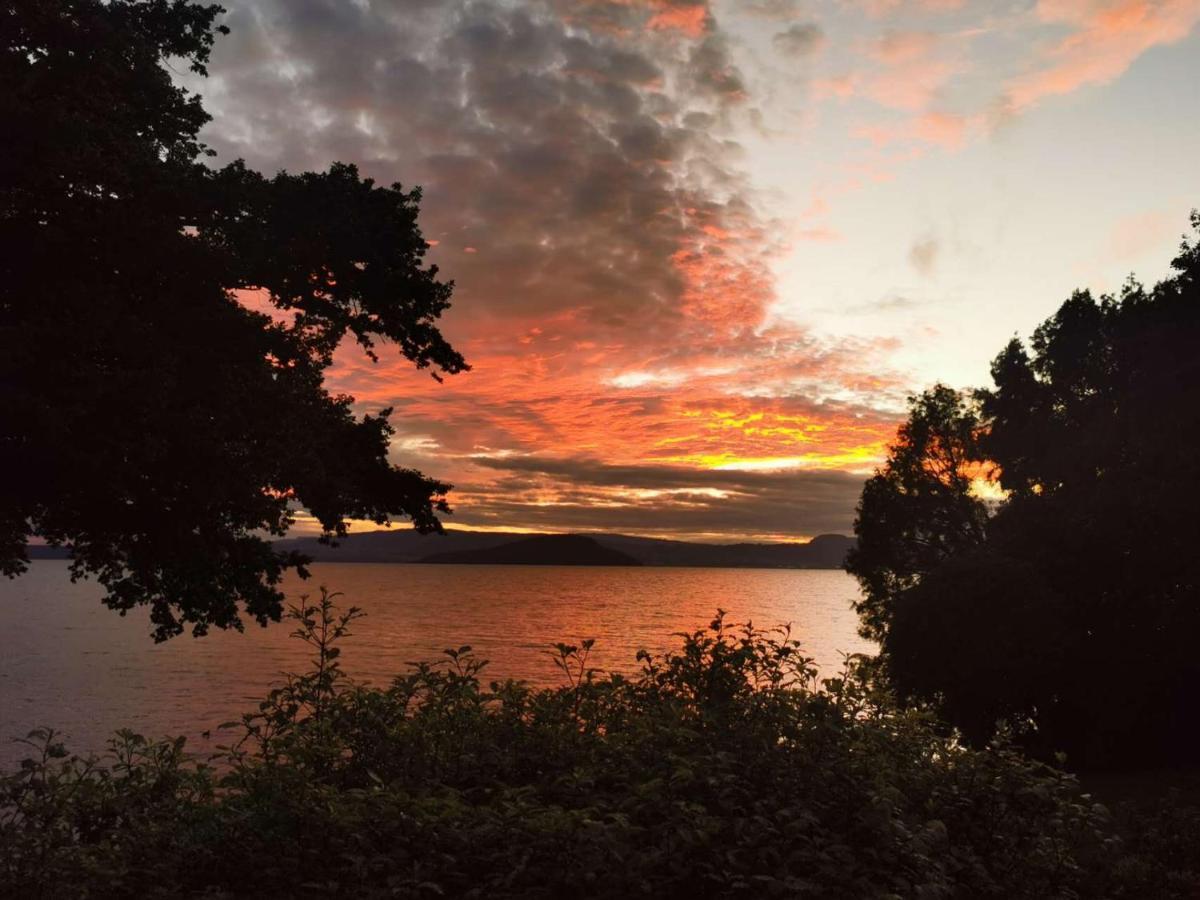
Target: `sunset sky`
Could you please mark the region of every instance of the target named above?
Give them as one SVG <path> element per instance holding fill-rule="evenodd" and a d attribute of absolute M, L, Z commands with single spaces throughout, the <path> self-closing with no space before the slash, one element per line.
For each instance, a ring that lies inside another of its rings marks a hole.
<path fill-rule="evenodd" d="M 421 223 L 434 261 L 457 288 L 442 329 L 474 368 L 439 384 L 392 353 L 375 365 L 347 347 L 330 376 L 331 388 L 355 395 L 363 413 L 394 406 L 394 460 L 453 483 L 451 526 L 559 531 L 599 530 L 711 540 L 797 540 L 828 531 L 849 532 L 862 479 L 880 462 L 910 393 L 940 380 L 959 386 L 985 383 L 989 361 L 1013 333 L 1026 334 L 1078 286 L 1113 291 L 1131 271 L 1150 282 L 1164 275 L 1200 193 L 1200 0 L 865 0 L 839 3 L 810 0 L 547 0 L 536 2 L 429 0 L 223 0 L 232 34 L 218 42 L 208 80 L 191 82 L 215 118 L 204 133 L 220 164 L 238 157 L 265 171 L 323 168 L 339 159 L 382 182 L 424 187 Z"/>

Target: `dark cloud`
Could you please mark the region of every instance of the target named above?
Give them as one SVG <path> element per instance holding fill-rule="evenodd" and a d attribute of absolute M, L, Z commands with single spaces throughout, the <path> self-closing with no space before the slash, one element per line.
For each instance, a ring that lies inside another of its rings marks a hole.
<path fill-rule="evenodd" d="M 665 15 L 663 28 L 646 28 L 662 11 L 699 9 L 700 4 L 534 3 L 520 5 L 462 0 L 365 6 L 333 0 L 233 0 L 227 21 L 233 33 L 216 47 L 210 82 L 199 86 L 216 117 L 206 136 L 223 160 L 239 156 L 264 169 L 322 167 L 337 159 L 355 161 L 383 182 L 421 183 L 425 191 L 422 222 L 427 236 L 438 242 L 434 257 L 455 276 L 457 303 L 485 316 L 519 318 L 571 306 L 599 327 L 645 331 L 673 327 L 684 287 L 671 256 L 698 231 L 694 209 L 719 222 L 727 205 L 738 202 L 742 179 L 728 164 L 732 149 L 715 135 L 713 125 L 745 92 L 718 32 L 683 41 Z M 580 21 L 595 25 L 598 16 L 612 28 L 580 29 Z"/>
<path fill-rule="evenodd" d="M 703 488 L 750 492 L 767 489 L 789 489 L 802 480 L 809 485 L 840 486 L 851 484 L 860 486 L 863 478 L 836 471 L 797 472 L 793 470 L 768 472 L 733 470 L 699 470 L 678 466 L 650 465 L 614 465 L 587 458 L 557 458 L 533 456 L 513 456 L 509 457 L 477 457 L 474 464 L 499 471 L 533 473 L 561 479 L 573 484 L 600 487 L 658 488 L 662 489 Z"/>
<path fill-rule="evenodd" d="M 920 300 L 897 294 L 890 294 L 877 300 L 831 308 L 827 308 L 823 311 L 827 313 L 839 313 L 845 315 L 870 315 L 882 312 L 893 312 L 912 311 L 928 305 L 928 301 Z"/>
<path fill-rule="evenodd" d="M 619 466 L 588 459 L 521 457 L 477 458 L 477 465 L 502 473 L 498 479 L 479 486 L 463 485 L 459 489 L 473 501 L 456 516 L 456 525 L 483 525 L 510 520 L 519 509 L 529 527 L 566 529 L 585 528 L 653 534 L 693 535 L 732 534 L 798 538 L 828 532 L 849 533 L 864 476 L 834 471 L 784 471 L 768 472 L 694 469 L 664 465 Z M 529 496 L 542 496 L 542 505 L 530 506 Z"/>
<path fill-rule="evenodd" d="M 921 302 L 908 297 L 898 295 L 894 295 L 880 300 L 871 305 L 873 309 L 878 311 L 891 310 L 910 310 L 922 306 Z"/>
<path fill-rule="evenodd" d="M 690 77 L 692 90 L 696 96 L 716 98 L 720 103 L 736 102 L 745 98 L 746 90 L 741 74 L 732 64 L 729 58 L 725 41 L 719 34 L 713 34 L 695 46 L 690 55 L 687 72 Z"/>
<path fill-rule="evenodd" d="M 926 277 L 931 276 L 935 269 L 940 248 L 940 244 L 936 237 L 930 236 L 916 240 L 909 250 L 909 260 L 914 269 L 920 274 Z"/>
<path fill-rule="evenodd" d="M 797 18 L 803 14 L 802 5 L 798 0 L 739 0 L 735 7 L 737 11 L 743 14 L 758 17 L 777 20 L 787 20 Z"/>
<path fill-rule="evenodd" d="M 773 43 L 777 50 L 784 55 L 796 59 L 808 57 L 814 53 L 823 45 L 825 37 L 821 28 L 815 24 L 795 24 L 773 36 Z"/>

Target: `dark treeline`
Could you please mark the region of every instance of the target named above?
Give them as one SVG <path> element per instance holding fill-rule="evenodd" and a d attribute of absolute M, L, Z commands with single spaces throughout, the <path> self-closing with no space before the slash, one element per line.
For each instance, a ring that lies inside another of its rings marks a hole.
<path fill-rule="evenodd" d="M 863 632 L 882 642 L 884 663 L 902 694 L 934 700 L 943 714 L 976 743 L 988 740 L 998 718 L 1035 723 L 1026 745 L 1046 757 L 1060 750 L 1077 767 L 1123 767 L 1200 761 L 1200 657 L 1196 645 L 1200 615 L 1200 476 L 1195 457 L 1200 431 L 1200 242 L 1184 240 L 1170 276 L 1150 289 L 1130 280 L 1116 297 L 1077 292 L 1024 343 L 1014 338 L 992 364 L 993 387 L 963 394 L 940 386 L 912 400 L 911 413 L 884 467 L 865 485 L 855 525 L 859 542 L 847 565 L 864 587 Z M 983 475 L 1005 490 L 1008 498 L 992 506 L 972 493 L 972 479 Z M 1200 213 L 1191 220 L 1200 239 Z"/>

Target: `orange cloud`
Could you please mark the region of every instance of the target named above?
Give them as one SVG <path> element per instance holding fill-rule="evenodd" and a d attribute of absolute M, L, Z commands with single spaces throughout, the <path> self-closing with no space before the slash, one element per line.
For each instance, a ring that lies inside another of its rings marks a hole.
<path fill-rule="evenodd" d="M 646 25 L 650 28 L 657 30 L 676 30 L 692 38 L 699 38 L 707 31 L 708 11 L 706 4 L 698 4 L 687 6 L 675 6 L 662 9 L 653 16 Z"/>
<path fill-rule="evenodd" d="M 693 39 L 703 37 L 709 30 L 710 14 L 708 0 L 597 0 L 581 0 L 573 4 L 561 4 L 564 21 L 585 26 L 593 31 L 632 37 L 636 28 L 643 26 L 651 30 L 676 32 Z"/>
<path fill-rule="evenodd" d="M 454 483 L 458 523 L 578 528 L 592 508 L 596 528 L 631 500 L 604 489 L 582 493 L 569 481 L 542 477 L 532 486 L 478 467 L 478 457 L 555 459 L 585 455 L 611 466 L 673 466 L 678 479 L 694 472 L 700 487 L 708 470 L 868 473 L 881 460 L 897 426 L 897 414 L 876 409 L 881 396 L 898 403 L 908 384 L 880 367 L 879 360 L 894 349 L 895 341 L 827 343 L 792 327 L 749 327 L 761 319 L 765 298 L 745 295 L 723 308 L 720 291 L 752 290 L 727 259 L 714 269 L 700 264 L 695 291 L 715 277 L 718 295 L 695 300 L 678 322 L 678 338 L 609 342 L 583 317 L 564 314 L 543 320 L 472 326 L 458 343 L 475 368 L 438 386 L 396 360 L 374 366 L 350 349 L 339 355 L 330 386 L 355 396 L 361 409 L 395 406 L 395 422 L 403 430 L 394 444 L 398 462 L 426 470 Z M 663 509 L 691 509 L 699 534 L 699 509 L 709 509 L 711 535 L 733 537 L 757 533 L 753 527 L 720 525 L 719 504 L 710 497 L 698 508 L 683 496 L 655 499 Z M 840 529 L 848 528 L 853 503 L 845 503 Z M 793 538 L 809 533 L 798 525 Z"/>

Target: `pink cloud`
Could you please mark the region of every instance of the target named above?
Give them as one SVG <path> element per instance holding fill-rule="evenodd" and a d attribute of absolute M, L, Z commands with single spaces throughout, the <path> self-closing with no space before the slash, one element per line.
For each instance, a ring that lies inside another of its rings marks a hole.
<path fill-rule="evenodd" d="M 1154 46 L 1175 43 L 1185 38 L 1200 19 L 1200 0 L 1039 0 L 1036 15 L 1042 22 L 1072 26 L 1074 30 L 1054 46 L 1045 57 L 1046 64 L 1010 82 L 1007 91 L 1010 104 L 1015 111 L 1026 108 L 1046 97 L 1068 94 L 1082 87 L 1108 83 L 1120 76 L 1143 53 Z"/>
<path fill-rule="evenodd" d="M 940 112 L 928 112 L 894 125 L 863 125 L 856 132 L 877 146 L 885 146 L 897 143 L 920 143 L 940 147 L 947 150 L 958 150 L 965 144 L 970 130 L 978 120 L 960 115 Z"/>
<path fill-rule="evenodd" d="M 854 75 L 847 74 L 824 79 L 818 79 L 814 81 L 812 91 L 815 100 L 820 101 L 832 97 L 840 99 L 845 99 L 855 94 L 856 79 Z"/>
<path fill-rule="evenodd" d="M 894 65 L 928 57 L 936 49 L 938 42 L 937 35 L 929 32 L 913 32 L 888 32 L 875 43 L 872 49 L 872 56 L 883 63 Z"/>
<path fill-rule="evenodd" d="M 1171 246 L 1172 238 L 1178 238 L 1179 224 L 1184 218 L 1179 211 L 1154 210 L 1133 214 L 1119 219 L 1112 227 L 1100 261 L 1120 260 L 1129 261 L 1136 260 L 1148 253 L 1159 252 Z"/>
<path fill-rule="evenodd" d="M 886 107 L 913 111 L 927 109 L 939 96 L 944 86 L 962 68 L 954 48 L 945 46 L 945 42 L 937 35 L 927 32 L 889 32 L 871 46 L 869 56 L 883 68 L 863 79 L 860 93 Z"/>
<path fill-rule="evenodd" d="M 915 133 L 918 138 L 928 143 L 935 144 L 948 149 L 959 149 L 965 141 L 969 122 L 967 118 L 959 115 L 931 112 L 922 116 L 917 120 Z"/>
<path fill-rule="evenodd" d="M 884 107 L 908 111 L 925 110 L 940 99 L 943 90 L 953 77 L 963 70 L 961 43 L 927 31 L 890 31 L 863 48 L 868 64 L 861 70 L 815 81 L 812 94 L 817 101 L 833 97 L 843 99 L 853 96 L 865 97 Z"/>
<path fill-rule="evenodd" d="M 877 103 L 890 108 L 914 111 L 924 109 L 939 98 L 942 88 L 958 70 L 958 65 L 945 60 L 931 59 L 919 59 L 889 69 L 867 81 L 862 92 Z"/>

